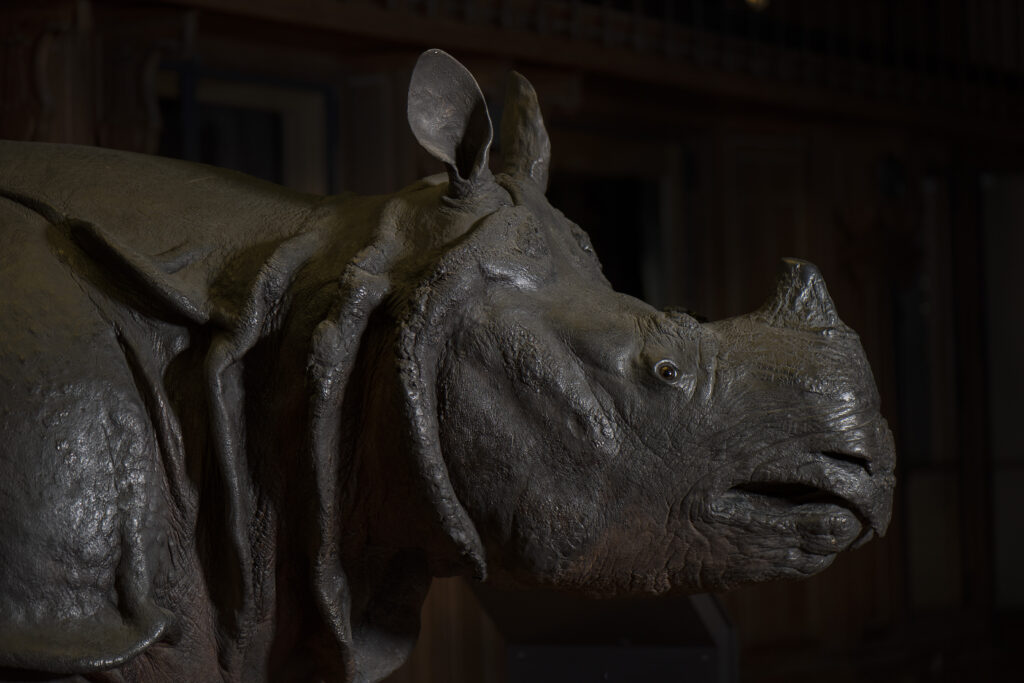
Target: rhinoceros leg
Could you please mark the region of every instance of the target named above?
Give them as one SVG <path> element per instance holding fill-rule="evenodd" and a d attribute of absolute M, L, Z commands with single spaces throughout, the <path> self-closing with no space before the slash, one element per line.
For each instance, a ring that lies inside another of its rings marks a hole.
<path fill-rule="evenodd" d="M 149 599 L 167 553 L 167 494 L 160 472 L 156 438 L 124 347 L 124 342 L 97 306 L 97 294 L 75 278 L 63 261 L 56 228 L 38 214 L 0 198 L 0 314 L 5 331 L 0 344 L 0 516 L 5 529 L 0 538 L 0 668 L 69 674 L 110 669 L 137 655 L 167 631 L 170 618 Z"/>

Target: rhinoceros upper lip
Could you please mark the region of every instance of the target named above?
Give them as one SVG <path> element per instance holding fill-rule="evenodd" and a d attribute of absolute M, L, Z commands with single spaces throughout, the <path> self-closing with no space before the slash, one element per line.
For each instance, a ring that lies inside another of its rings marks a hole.
<path fill-rule="evenodd" d="M 866 515 L 865 511 L 856 510 L 856 502 L 849 489 L 838 485 L 841 480 L 848 480 L 852 471 L 857 472 L 858 478 L 871 475 L 871 462 L 863 456 L 836 451 L 825 451 L 783 460 L 781 466 L 793 469 L 782 474 L 778 472 L 778 463 L 772 463 L 777 466 L 756 469 L 749 480 L 735 485 L 731 489 L 785 500 L 795 505 L 813 502 L 834 502 L 848 507 L 853 506 L 858 513 Z M 807 472 L 807 465 L 816 466 L 817 472 Z M 848 489 L 842 492 L 839 488 Z"/>

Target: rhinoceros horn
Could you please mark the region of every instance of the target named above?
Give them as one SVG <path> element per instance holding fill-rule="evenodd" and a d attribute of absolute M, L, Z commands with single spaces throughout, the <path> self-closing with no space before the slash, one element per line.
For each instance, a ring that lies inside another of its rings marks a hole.
<path fill-rule="evenodd" d="M 769 325 L 812 331 L 832 329 L 842 324 L 818 268 L 813 264 L 798 258 L 783 258 L 780 267 L 776 292 L 754 316 Z"/>
<path fill-rule="evenodd" d="M 501 148 L 504 159 L 504 172 L 517 179 L 533 181 L 543 193 L 547 187 L 550 162 L 550 142 L 540 110 L 536 93 L 529 81 L 519 73 L 512 71 L 508 77 L 500 134 Z"/>
<path fill-rule="evenodd" d="M 409 88 L 407 112 L 409 124 L 416 139 L 431 155 L 445 163 L 449 177 L 449 194 L 458 198 L 468 196 L 481 184 L 493 183 L 493 177 L 488 167 L 490 145 L 493 137 L 493 128 L 484 97 L 474 78 L 464 66 L 442 50 L 432 49 L 421 54 L 414 68 Z"/>

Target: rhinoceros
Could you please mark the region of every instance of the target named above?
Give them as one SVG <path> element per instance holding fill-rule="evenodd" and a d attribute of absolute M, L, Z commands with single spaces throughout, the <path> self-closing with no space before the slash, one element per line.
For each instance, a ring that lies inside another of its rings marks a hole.
<path fill-rule="evenodd" d="M 597 596 L 699 592 L 820 571 L 840 552 L 885 531 L 890 517 L 895 452 L 859 337 L 839 319 L 819 271 L 807 261 L 785 260 L 776 293 L 755 313 L 705 325 L 680 310 L 662 311 L 611 289 L 585 232 L 547 203 L 550 144 L 532 86 L 521 75 L 510 75 L 500 133 L 504 167 L 495 175 L 488 166 L 493 127 L 479 86 L 461 63 L 434 49 L 416 63 L 409 90 L 408 119 L 416 139 L 448 169 L 389 196 L 307 196 L 224 169 L 85 146 L 0 143 L 0 632 L 0 678 L 162 681 L 379 680 L 403 662 L 417 636 L 420 608 L 432 577 L 462 575 L 512 588 L 554 588 Z"/>

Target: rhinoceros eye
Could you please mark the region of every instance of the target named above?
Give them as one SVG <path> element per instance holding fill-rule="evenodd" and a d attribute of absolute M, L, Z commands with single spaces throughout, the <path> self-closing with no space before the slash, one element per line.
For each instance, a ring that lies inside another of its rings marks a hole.
<path fill-rule="evenodd" d="M 654 369 L 655 373 L 664 381 L 672 383 L 679 379 L 681 375 L 680 370 L 673 361 L 665 359 L 660 361 L 655 364 Z"/>

